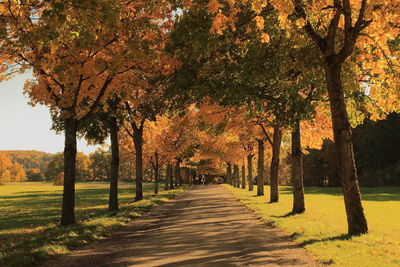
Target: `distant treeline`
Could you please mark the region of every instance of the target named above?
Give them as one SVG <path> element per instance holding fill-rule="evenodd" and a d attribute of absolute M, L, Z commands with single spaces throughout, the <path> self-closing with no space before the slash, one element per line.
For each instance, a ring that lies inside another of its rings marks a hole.
<path fill-rule="evenodd" d="M 52 159 L 52 154 L 39 151 L 27 150 L 5 150 L 0 152 L 0 183 L 5 182 L 15 182 L 26 181 L 34 177 L 39 176 L 46 170 L 48 163 Z"/>
<path fill-rule="evenodd" d="M 0 183 L 10 182 L 33 181 L 46 181 L 51 182 L 56 180 L 63 171 L 63 153 L 52 154 L 39 151 L 21 150 L 4 150 L 0 152 Z M 102 180 L 108 180 L 110 173 L 110 165 L 111 155 L 109 149 L 100 148 L 88 156 L 82 152 L 78 152 L 77 157 L 77 181 Z M 134 174 L 133 165 L 133 159 L 128 155 L 121 155 L 122 158 L 128 161 L 121 164 L 121 178 L 131 180 Z"/>
<path fill-rule="evenodd" d="M 353 138 L 354 150 L 360 184 L 363 186 L 383 186 L 400 185 L 400 114 L 392 113 L 384 120 L 376 121 L 372 121 L 368 119 L 362 124 L 353 129 Z M 325 140 L 321 149 L 310 149 L 304 157 L 304 179 L 305 185 L 316 185 L 339 186 L 341 183 L 338 176 L 337 169 L 337 159 L 332 140 Z"/>

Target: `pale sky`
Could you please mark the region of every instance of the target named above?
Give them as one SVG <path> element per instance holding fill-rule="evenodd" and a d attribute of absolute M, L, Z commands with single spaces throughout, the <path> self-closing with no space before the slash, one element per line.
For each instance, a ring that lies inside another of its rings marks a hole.
<path fill-rule="evenodd" d="M 28 103 L 28 98 L 23 95 L 23 87 L 26 79 L 30 77 L 28 73 L 7 81 L 0 83 L 0 150 L 37 150 L 52 153 L 63 151 L 64 139 L 64 135 L 57 135 L 51 128 L 52 123 L 48 107 L 40 106 L 31 107 Z M 98 146 L 87 146 L 86 140 L 78 140 L 78 150 L 87 153 L 93 152 Z"/>

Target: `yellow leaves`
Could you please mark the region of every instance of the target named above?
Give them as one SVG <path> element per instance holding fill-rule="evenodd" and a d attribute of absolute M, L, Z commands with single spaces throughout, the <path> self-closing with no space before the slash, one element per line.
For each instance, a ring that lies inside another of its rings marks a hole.
<path fill-rule="evenodd" d="M 256 29 L 261 30 L 265 29 L 264 28 L 265 21 L 263 17 L 259 16 L 256 16 L 253 20 L 255 21 Z"/>
<path fill-rule="evenodd" d="M 306 22 L 304 18 L 301 18 L 296 20 L 296 24 L 299 28 L 303 28 L 306 24 Z"/>
<path fill-rule="evenodd" d="M 261 38 L 262 43 L 269 43 L 270 39 L 270 37 L 268 33 L 262 33 Z"/>
<path fill-rule="evenodd" d="M 71 31 L 71 35 L 76 38 L 78 38 L 80 35 L 80 33 L 76 31 Z"/>
<path fill-rule="evenodd" d="M 251 6 L 252 10 L 257 14 L 259 15 L 262 11 L 267 5 L 267 1 L 265 0 L 253 0 Z"/>

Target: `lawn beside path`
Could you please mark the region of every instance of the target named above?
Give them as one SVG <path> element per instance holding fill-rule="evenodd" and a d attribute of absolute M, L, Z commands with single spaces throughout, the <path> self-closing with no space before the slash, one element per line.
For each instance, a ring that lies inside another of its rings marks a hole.
<path fill-rule="evenodd" d="M 56 186 L 46 183 L 15 183 L 0 187 L 0 266 L 30 266 L 49 258 L 53 255 L 66 254 L 72 249 L 109 236 L 133 219 L 143 214 L 156 205 L 167 201 L 175 195 L 184 189 L 165 191 L 160 187 L 159 195 L 153 195 L 153 184 L 144 183 L 144 200 L 133 203 L 135 186 L 131 183 L 122 183 L 119 190 L 120 212 L 108 212 L 108 201 L 109 183 L 77 183 L 76 188 L 76 212 L 77 224 L 69 227 L 58 227 L 61 212 L 62 186 Z"/>
<path fill-rule="evenodd" d="M 256 197 L 256 190 L 252 192 L 224 185 L 243 203 L 265 221 L 292 235 L 295 241 L 303 246 L 322 263 L 334 266 L 400 266 L 400 187 L 374 188 L 362 188 L 363 203 L 369 227 L 369 234 L 350 238 L 346 235 L 347 227 L 343 198 L 341 188 L 327 188 L 307 187 L 305 190 L 306 212 L 300 215 L 289 216 L 292 206 L 292 192 L 290 187 L 280 187 L 280 202 L 272 204 L 268 203 L 269 197 L 269 186 L 265 187 L 266 196 Z"/>

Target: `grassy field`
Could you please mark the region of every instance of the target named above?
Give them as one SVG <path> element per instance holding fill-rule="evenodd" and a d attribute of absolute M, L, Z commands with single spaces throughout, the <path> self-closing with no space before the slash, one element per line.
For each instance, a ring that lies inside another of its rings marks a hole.
<path fill-rule="evenodd" d="M 269 199 L 269 187 L 265 187 L 266 196 L 258 197 L 252 192 L 227 186 L 249 209 L 253 210 L 264 220 L 291 234 L 297 243 L 301 244 L 322 263 L 334 266 L 400 266 L 400 187 L 384 188 L 368 188 L 362 189 L 364 207 L 370 229 L 369 234 L 351 238 L 347 236 L 347 225 L 341 188 L 319 188 L 313 187 L 305 189 L 306 214 L 290 216 L 292 205 L 292 192 L 290 187 L 280 187 L 280 202 L 272 204 L 266 203 Z"/>
<path fill-rule="evenodd" d="M 138 202 L 133 202 L 134 196 L 134 186 L 130 184 L 121 184 L 119 193 L 121 210 L 117 213 L 108 212 L 108 191 L 109 185 L 105 183 L 77 183 L 76 198 L 76 216 L 78 224 L 68 227 L 58 227 L 60 212 L 62 192 L 62 187 L 43 183 L 21 183 L 0 186 L 0 266 L 31 266 L 54 255 L 67 253 L 71 249 L 93 241 L 107 237 L 114 231 L 159 203 L 164 202 L 184 189 L 177 189 L 165 192 L 160 186 L 161 192 L 157 196 L 152 194 L 153 184 L 144 184 L 145 199 Z"/>

